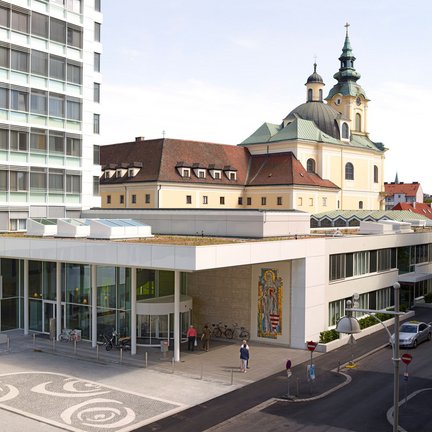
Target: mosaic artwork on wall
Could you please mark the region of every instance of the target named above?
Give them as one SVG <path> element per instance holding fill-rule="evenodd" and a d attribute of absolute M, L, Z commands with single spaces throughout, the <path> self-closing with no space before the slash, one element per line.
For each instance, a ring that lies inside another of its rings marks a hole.
<path fill-rule="evenodd" d="M 278 276 L 276 269 L 261 268 L 258 285 L 258 337 L 275 338 L 282 333 L 282 291 L 283 285 L 282 278 Z"/>

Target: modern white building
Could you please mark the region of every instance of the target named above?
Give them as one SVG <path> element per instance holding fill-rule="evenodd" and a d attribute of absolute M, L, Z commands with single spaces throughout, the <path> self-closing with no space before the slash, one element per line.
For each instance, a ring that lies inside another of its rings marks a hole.
<path fill-rule="evenodd" d="M 12 0 L 7 2 L 0 0 L 0 231 L 14 231 L 25 230 L 27 217 L 79 217 L 81 209 L 100 205 L 99 190 L 99 180 L 100 172 L 98 138 L 100 121 L 100 88 L 101 84 L 100 61 L 102 51 L 101 38 L 102 17 L 99 0 Z"/>

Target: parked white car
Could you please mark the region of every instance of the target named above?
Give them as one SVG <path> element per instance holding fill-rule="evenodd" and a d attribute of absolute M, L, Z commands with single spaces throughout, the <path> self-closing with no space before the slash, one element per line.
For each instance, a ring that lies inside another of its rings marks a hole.
<path fill-rule="evenodd" d="M 399 332 L 399 347 L 409 347 L 416 348 L 418 344 L 424 341 L 432 339 L 432 329 L 431 325 L 423 322 L 415 321 L 404 322 L 400 327 Z M 391 337 L 391 343 L 394 344 L 394 333 Z"/>

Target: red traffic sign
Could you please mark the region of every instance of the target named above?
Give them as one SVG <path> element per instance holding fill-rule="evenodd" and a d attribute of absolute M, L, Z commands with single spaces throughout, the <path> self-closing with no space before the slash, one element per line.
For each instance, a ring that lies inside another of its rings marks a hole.
<path fill-rule="evenodd" d="M 401 356 L 401 360 L 407 365 L 411 363 L 410 362 L 412 361 L 412 355 L 407 353 L 405 353 Z"/>
<path fill-rule="evenodd" d="M 310 351 L 314 351 L 317 345 L 317 342 L 312 341 L 308 341 L 307 344 L 307 349 Z"/>

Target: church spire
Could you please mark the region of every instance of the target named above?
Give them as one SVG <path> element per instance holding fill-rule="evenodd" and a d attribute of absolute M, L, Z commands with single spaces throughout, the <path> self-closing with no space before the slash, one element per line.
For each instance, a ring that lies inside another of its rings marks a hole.
<path fill-rule="evenodd" d="M 353 54 L 348 31 L 350 24 L 346 23 L 345 25 L 346 31 L 345 39 L 343 47 L 341 56 L 339 57 L 340 65 L 339 71 L 333 77 L 339 82 L 344 82 L 351 81 L 355 82 L 362 76 L 354 69 L 354 62 L 356 59 Z"/>

